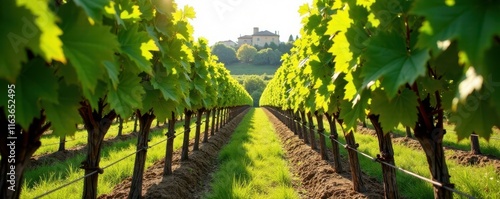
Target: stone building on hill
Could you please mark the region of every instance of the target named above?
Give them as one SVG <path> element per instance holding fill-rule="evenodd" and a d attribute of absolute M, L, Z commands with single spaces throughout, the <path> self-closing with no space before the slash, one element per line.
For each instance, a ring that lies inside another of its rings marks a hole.
<path fill-rule="evenodd" d="M 252 35 L 248 35 L 240 36 L 238 39 L 238 46 L 240 46 L 246 43 L 250 45 L 263 47 L 267 43 L 268 45 L 272 43 L 274 43 L 279 46 L 279 33 L 273 33 L 267 30 L 263 31 L 259 31 L 259 27 L 254 27 Z"/>

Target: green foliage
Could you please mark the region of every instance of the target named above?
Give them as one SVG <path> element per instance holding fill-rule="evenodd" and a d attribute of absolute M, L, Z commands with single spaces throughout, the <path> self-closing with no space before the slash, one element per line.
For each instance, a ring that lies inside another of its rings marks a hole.
<path fill-rule="evenodd" d="M 450 113 L 451 122 L 456 122 L 459 138 L 467 137 L 474 131 L 483 137 L 489 138 L 493 126 L 500 126 L 500 105 L 494 101 L 500 99 L 494 90 L 498 85 L 500 72 L 492 61 L 495 57 L 493 52 L 499 52 L 500 39 L 498 0 L 485 3 L 462 1 L 433 1 L 429 0 L 405 1 L 335 1 L 314 0 L 311 5 L 305 4 L 299 8 L 303 26 L 300 38 L 294 41 L 294 45 L 289 55 L 283 56 L 283 63 L 267 86 L 260 101 L 261 105 L 268 105 L 287 109 L 336 113 L 345 121 L 343 127 L 347 130 L 354 129 L 357 120 L 365 120 L 366 114 L 377 114 L 385 133 L 390 131 L 400 123 L 414 127 L 418 121 L 429 133 L 441 125 L 440 112 L 430 110 L 443 110 Z M 424 115 L 428 117 L 420 120 L 418 115 Z"/>
<path fill-rule="evenodd" d="M 202 39 L 195 43 L 192 37 L 193 29 L 188 21 L 196 16 L 194 10 L 188 6 L 178 10 L 175 2 L 149 1 L 130 2 L 125 0 L 119 2 L 104 0 L 92 3 L 81 1 L 72 1 L 58 5 L 53 5 L 47 1 L 40 1 L 35 4 L 20 0 L 18 4 L 11 1 L 2 6 L 0 20 L 5 26 L 0 30 L 3 40 L 0 50 L 5 57 L 0 67 L 0 80 L 1 84 L 16 83 L 16 120 L 26 131 L 33 118 L 40 117 L 40 113 L 45 114 L 57 133 L 64 134 L 74 132 L 74 124 L 78 122 L 78 110 L 81 101 L 88 101 L 93 108 L 97 108 L 99 100 L 105 99 L 106 111 L 114 110 L 121 115 L 128 115 L 138 109 L 144 113 L 150 110 L 157 110 L 162 119 L 174 111 L 182 111 L 185 107 L 194 109 L 252 104 L 250 96 L 229 74 L 211 53 L 207 41 Z M 37 19 L 33 21 L 22 20 L 28 18 Z M 2 102 L 0 106 L 6 107 L 6 102 Z M 64 95 L 71 92 L 71 98 Z M 3 114 L 8 114 L 5 108 Z M 155 10 L 159 12 L 153 16 Z"/>
<path fill-rule="evenodd" d="M 253 63 L 259 65 L 279 65 L 280 63 L 281 52 L 278 50 L 274 50 L 271 48 L 267 48 L 259 51 L 258 51 L 253 60 Z"/>
<path fill-rule="evenodd" d="M 263 91 L 266 86 L 266 84 L 262 78 L 258 76 L 254 75 L 250 76 L 247 76 L 243 81 L 243 85 L 245 89 L 251 96 L 253 100 L 253 105 L 255 106 L 259 106 L 259 101 Z"/>
<path fill-rule="evenodd" d="M 218 60 L 226 65 L 228 65 L 237 62 L 238 60 L 236 56 L 236 53 L 235 49 L 222 43 L 218 43 L 213 46 L 212 47 L 212 54 L 216 55 L 218 58 Z"/>
<path fill-rule="evenodd" d="M 240 46 L 237 52 L 237 56 L 240 61 L 243 62 L 248 63 L 252 62 L 254 58 L 257 53 L 257 49 L 254 47 L 247 44 L 242 44 L 244 45 Z"/>

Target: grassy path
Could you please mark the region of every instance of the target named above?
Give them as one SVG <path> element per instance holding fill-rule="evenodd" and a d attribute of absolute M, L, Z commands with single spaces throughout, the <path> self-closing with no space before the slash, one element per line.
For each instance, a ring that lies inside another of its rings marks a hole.
<path fill-rule="evenodd" d="M 219 165 L 219 169 L 214 175 L 210 186 L 212 187 L 211 192 L 207 194 L 207 198 L 299 198 L 292 185 L 292 179 L 282 147 L 273 127 L 264 112 L 260 107 L 249 111 L 238 127 L 235 130 L 229 143 L 223 148 L 218 157 Z"/>

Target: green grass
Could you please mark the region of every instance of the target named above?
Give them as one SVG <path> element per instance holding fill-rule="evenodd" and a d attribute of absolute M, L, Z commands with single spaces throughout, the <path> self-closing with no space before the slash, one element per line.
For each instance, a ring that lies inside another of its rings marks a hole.
<path fill-rule="evenodd" d="M 264 65 L 257 65 L 245 63 L 237 63 L 233 64 L 224 66 L 229 70 L 231 75 L 263 75 L 261 74 L 273 75 L 279 67 L 280 66 Z"/>
<path fill-rule="evenodd" d="M 79 168 L 86 154 L 80 154 L 63 162 L 59 162 L 49 165 L 37 167 L 31 170 L 25 171 L 25 180 L 23 184 L 23 191 L 20 198 L 33 198 L 77 178 L 83 176 L 84 171 Z M 98 185 L 98 195 L 110 193 L 114 187 L 127 177 L 132 175 L 134 164 L 134 155 L 123 161 L 104 170 L 104 174 L 100 174 Z M 103 148 L 101 154 L 101 167 L 108 165 L 117 160 L 136 151 L 137 138 L 116 142 L 109 146 Z M 43 198 L 80 198 L 83 190 L 83 180 L 80 181 L 51 194 Z M 153 163 L 165 158 L 166 143 L 161 143 L 153 148 L 149 149 L 147 154 L 146 167 L 153 165 Z M 165 135 L 167 128 L 150 132 L 150 145 L 165 139 Z M 175 138 L 174 145 L 174 149 L 179 149 L 182 145 L 183 133 Z M 183 132 L 183 122 L 176 123 L 176 132 Z M 191 131 L 190 137 L 194 139 L 194 131 Z M 194 126 L 195 119 L 192 119 L 192 126 Z M 204 122 L 201 128 L 204 129 Z"/>
<path fill-rule="evenodd" d="M 443 146 L 447 146 L 466 151 L 470 151 L 471 147 L 470 146 L 470 139 L 466 138 L 459 141 L 456 132 L 454 131 L 455 125 L 451 124 L 446 124 L 445 122 L 444 127 L 447 132 L 443 140 Z M 494 128 L 491 136 L 496 139 L 491 139 L 488 141 L 482 137 L 479 138 L 481 152 L 484 154 L 491 155 L 498 157 L 500 157 L 500 140 L 497 139 L 500 138 L 500 130 L 495 128 Z M 403 136 L 407 134 L 404 126 L 399 125 L 397 129 L 393 133 Z"/>
<path fill-rule="evenodd" d="M 207 194 L 206 198 L 274 198 L 278 199 L 287 198 L 299 198 L 292 186 L 292 178 L 288 168 L 287 163 L 284 157 L 284 153 L 273 127 L 262 109 L 258 108 L 250 110 L 238 127 L 235 130 L 230 142 L 223 148 L 218 157 L 220 165 L 219 170 L 215 173 L 211 183 L 212 191 Z"/>
<path fill-rule="evenodd" d="M 451 177 L 451 181 L 455 184 L 455 188 L 459 190 L 479 198 L 500 198 L 500 175 L 493 166 L 480 167 L 474 166 L 467 166 L 461 165 L 451 160 L 447 160 L 447 163 Z M 425 177 L 430 177 L 430 173 L 424 152 L 419 150 L 415 150 L 399 144 L 393 143 L 395 163 L 398 167 L 411 171 Z M 433 198 L 432 186 L 428 183 L 408 175 L 402 172 L 398 171 L 397 178 L 400 194 L 407 198 Z M 368 154 L 373 157 L 379 154 L 377 138 L 374 136 L 356 133 L 355 136 L 356 142 L 359 143 L 359 150 Z M 382 172 L 380 164 L 373 161 L 363 156 L 359 155 L 359 159 L 362 171 L 382 182 Z M 337 125 L 339 132 L 339 142 L 346 143 L 340 127 Z M 347 151 L 341 147 L 340 151 L 343 156 L 347 158 Z M 325 129 L 329 130 L 328 122 L 325 122 Z M 328 139 L 327 145 L 331 150 L 331 143 Z M 446 155 L 450 155 L 451 151 L 446 151 Z M 344 165 L 344 169 L 348 169 L 348 165 Z M 447 134 L 447 136 L 453 137 Z"/>
<path fill-rule="evenodd" d="M 53 134 L 49 134 L 47 135 L 43 135 L 40 140 L 42 144 L 40 148 L 35 152 L 33 156 L 38 156 L 46 154 L 53 153 L 57 151 L 59 147 L 60 137 Z M 75 131 L 74 135 L 66 137 L 66 149 L 70 149 L 75 147 L 82 146 L 86 145 L 87 141 L 87 131 L 84 129 Z M 134 120 L 123 121 L 123 127 L 122 134 L 125 135 L 131 133 L 133 130 L 134 124 Z M 105 136 L 105 139 L 110 139 L 116 137 L 118 134 L 118 122 L 112 125 Z M 152 123 L 154 128 L 156 124 L 156 120 Z"/>

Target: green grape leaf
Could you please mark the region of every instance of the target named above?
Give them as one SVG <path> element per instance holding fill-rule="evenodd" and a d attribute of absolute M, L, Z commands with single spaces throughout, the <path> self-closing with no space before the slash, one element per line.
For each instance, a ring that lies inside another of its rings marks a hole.
<path fill-rule="evenodd" d="M 140 83 L 141 78 L 132 73 L 124 71 L 120 77 L 120 81 L 118 85 L 117 89 L 109 88 L 108 98 L 107 98 L 110 105 L 110 108 L 115 110 L 118 115 L 124 116 L 129 115 L 136 109 L 142 109 L 142 96 L 145 92 L 143 88 Z"/>
<path fill-rule="evenodd" d="M 388 99 L 384 91 L 378 89 L 372 92 L 372 99 L 370 108 L 373 114 L 379 114 L 379 121 L 385 133 L 390 131 L 397 127 L 399 123 L 403 124 L 405 126 L 414 126 L 417 121 L 417 109 L 418 103 L 416 94 L 412 91 L 408 89 L 404 89 L 392 99 Z"/>
<path fill-rule="evenodd" d="M 485 70 L 480 72 L 483 74 L 484 80 L 483 88 L 484 88 L 486 93 L 487 92 L 492 95 L 490 101 L 493 102 L 496 108 L 496 112 L 500 115 L 500 101 L 500 69 L 498 66 L 498 57 L 500 54 L 500 42 L 497 42 L 493 47 L 486 52 L 485 57 Z M 500 124 L 496 124 L 500 129 Z"/>
<path fill-rule="evenodd" d="M 146 19 L 144 20 L 148 21 L 153 19 L 153 14 L 154 8 L 153 10 L 153 5 L 150 0 L 139 0 L 138 2 L 140 11 L 142 14 L 141 13 L 141 18 Z"/>
<path fill-rule="evenodd" d="M 96 109 L 98 107 L 98 103 L 100 99 L 103 99 L 106 95 L 108 91 L 107 87 L 108 87 L 107 83 L 102 80 L 98 80 L 96 88 L 93 93 L 89 90 L 82 90 L 83 95 L 84 97 L 89 103 L 93 109 Z"/>
<path fill-rule="evenodd" d="M 118 40 L 121 46 L 121 51 L 127 55 L 131 60 L 135 62 L 139 69 L 151 75 L 152 73 L 151 63 L 146 57 L 141 49 L 143 44 L 147 44 L 150 40 L 148 33 L 143 31 L 139 31 L 137 24 L 130 26 L 128 30 L 121 30 L 118 34 Z"/>
<path fill-rule="evenodd" d="M 31 12 L 23 7 L 19 7 L 16 5 L 16 1 L 4 1 L 0 7 L 0 21 L 2 28 L 0 28 L 0 78 L 4 78 L 11 83 L 14 83 L 21 70 L 21 62 L 27 62 L 27 57 L 26 50 L 29 40 L 34 38 L 40 30 L 30 21 L 27 19 L 33 19 L 34 17 Z"/>
<path fill-rule="evenodd" d="M 477 66 L 482 65 L 482 60 L 486 50 L 491 46 L 494 35 L 500 35 L 500 1 L 471 1 L 467 0 L 445 1 L 419 0 L 413 5 L 412 13 L 424 16 L 426 20 L 420 30 L 421 33 L 417 44 L 423 47 L 432 48 L 436 53 L 447 46 L 440 45 L 447 40 L 457 40 L 460 50 L 465 52 L 472 65 Z"/>
<path fill-rule="evenodd" d="M 92 19 L 97 20 L 102 18 L 102 12 L 104 9 L 104 7 L 108 5 L 110 0 L 74 0 L 75 4 L 76 4 L 84 9 L 88 16 L 90 16 Z"/>
<path fill-rule="evenodd" d="M 60 39 L 64 42 L 63 49 L 65 54 L 75 69 L 82 85 L 83 91 L 90 90 L 92 94 L 98 82 L 97 80 L 103 78 L 106 71 L 104 67 L 104 61 L 112 61 L 114 57 L 114 51 L 119 46 L 115 36 L 110 31 L 109 27 L 98 25 L 91 26 L 88 21 L 87 16 L 71 3 L 67 4 L 62 6 L 59 13 L 61 18 L 65 19 L 61 26 L 64 32 Z"/>
<path fill-rule="evenodd" d="M 39 58 L 35 58 L 22 67 L 23 69 L 16 82 L 15 96 L 16 98 L 16 120 L 24 129 L 28 128 L 34 117 L 39 117 L 41 109 L 39 105 L 41 99 L 42 100 L 54 103 L 58 103 L 58 87 L 57 78 L 53 75 L 54 71 L 48 68 L 45 64 L 43 60 Z"/>
<path fill-rule="evenodd" d="M 366 63 L 364 67 L 362 67 L 362 75 L 364 78 L 362 88 L 366 88 L 370 84 L 382 77 L 381 86 L 385 88 L 387 95 L 391 98 L 395 96 L 400 86 L 406 83 L 412 84 L 417 78 L 419 76 L 425 75 L 426 68 L 426 64 L 430 57 L 428 52 L 426 50 L 412 49 L 409 52 L 406 48 L 406 41 L 402 36 L 396 33 L 388 33 L 382 32 L 372 38 L 366 52 Z"/>
<path fill-rule="evenodd" d="M 360 97 L 356 104 L 354 104 L 348 101 L 342 101 L 340 106 L 341 108 L 340 114 L 339 118 L 343 120 L 344 124 L 343 123 L 343 127 L 346 131 L 355 130 L 358 122 L 358 118 L 360 120 L 364 120 L 366 117 L 365 109 L 366 111 L 368 104 L 368 99 L 370 99 L 370 93 L 366 90 L 364 90 L 360 95 Z"/>
<path fill-rule="evenodd" d="M 108 61 L 104 61 L 104 65 L 108 74 L 109 78 L 111 81 L 114 90 L 115 89 L 116 89 L 118 85 L 119 81 L 119 69 L 115 62 Z"/>
<path fill-rule="evenodd" d="M 151 2 L 159 13 L 164 14 L 169 14 L 173 13 L 176 9 L 176 7 L 174 1 L 168 0 L 151 0 Z"/>
<path fill-rule="evenodd" d="M 160 90 L 156 89 L 155 90 L 149 82 L 144 82 L 143 85 L 144 89 L 146 92 L 144 96 L 143 97 L 143 108 L 139 110 L 141 110 L 141 112 L 145 112 L 150 110 L 153 109 L 156 116 L 158 120 L 163 121 L 171 117 L 171 111 L 175 111 L 175 107 L 178 104 L 171 101 L 167 102 L 160 91 Z"/>
<path fill-rule="evenodd" d="M 151 83 L 154 89 L 156 89 L 160 90 L 163 96 L 166 100 L 171 100 L 177 102 L 180 100 L 179 91 L 178 85 L 179 83 L 177 75 L 163 76 L 159 75 L 155 75 L 155 76 L 151 78 Z"/>
<path fill-rule="evenodd" d="M 47 118 L 51 123 L 51 127 L 56 135 L 73 135 L 76 131 L 76 124 L 81 123 L 81 117 L 78 110 L 80 108 L 79 103 L 82 99 L 79 90 L 78 86 L 74 85 L 68 85 L 64 84 L 60 84 L 58 92 L 58 103 L 46 102 L 42 102 Z"/>
<path fill-rule="evenodd" d="M 453 129 L 457 132 L 458 140 L 468 137 L 473 132 L 488 140 L 492 133 L 492 127 L 500 124 L 499 114 L 490 102 L 490 98 L 484 100 L 485 93 L 483 90 L 481 94 L 475 90 L 471 95 L 467 97 L 466 101 L 463 103 L 458 103 L 457 107 L 456 112 L 452 112 L 449 121 L 456 124 L 455 129 Z"/>
<path fill-rule="evenodd" d="M 36 17 L 34 22 L 37 26 L 40 30 L 40 32 L 36 32 L 36 37 L 30 40 L 31 49 L 41 54 L 48 63 L 53 59 L 61 62 L 66 63 L 66 59 L 63 52 L 62 47 L 62 43 L 59 37 L 62 33 L 62 30 L 56 24 L 59 20 L 55 14 L 53 13 L 48 4 L 49 0 L 39 0 L 35 1 L 23 0 L 17 0 L 18 4 L 24 6 L 30 10 Z M 23 18 L 23 26 L 33 26 L 28 24 L 33 22 L 24 20 L 28 18 Z M 39 50 L 42 52 L 38 52 Z"/>

